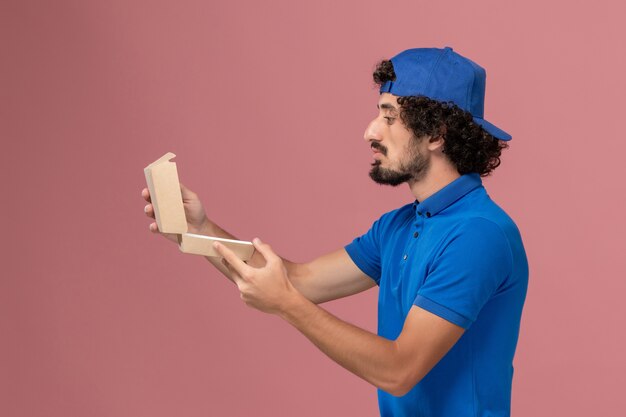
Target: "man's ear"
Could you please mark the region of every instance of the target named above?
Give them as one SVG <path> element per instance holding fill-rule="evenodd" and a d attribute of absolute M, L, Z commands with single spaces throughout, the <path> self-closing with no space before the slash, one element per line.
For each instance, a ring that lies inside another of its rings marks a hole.
<path fill-rule="evenodd" d="M 433 152 L 438 151 L 444 152 L 443 151 L 443 149 L 445 141 L 446 127 L 442 125 L 439 131 L 439 135 L 436 137 L 431 137 L 429 140 L 428 149 Z"/>

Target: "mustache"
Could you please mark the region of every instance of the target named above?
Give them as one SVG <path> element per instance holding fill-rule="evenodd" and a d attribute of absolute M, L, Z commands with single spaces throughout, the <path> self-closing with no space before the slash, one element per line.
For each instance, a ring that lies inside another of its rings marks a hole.
<path fill-rule="evenodd" d="M 371 148 L 379 151 L 384 155 L 386 156 L 387 154 L 387 149 L 385 146 L 381 145 L 377 142 L 372 142 L 371 144 Z"/>

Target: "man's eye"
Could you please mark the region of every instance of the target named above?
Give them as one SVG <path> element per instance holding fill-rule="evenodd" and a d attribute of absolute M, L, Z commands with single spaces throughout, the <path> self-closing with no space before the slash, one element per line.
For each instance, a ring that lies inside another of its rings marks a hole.
<path fill-rule="evenodd" d="M 392 124 L 395 119 L 394 117 L 385 116 L 384 118 L 386 119 L 388 124 Z"/>

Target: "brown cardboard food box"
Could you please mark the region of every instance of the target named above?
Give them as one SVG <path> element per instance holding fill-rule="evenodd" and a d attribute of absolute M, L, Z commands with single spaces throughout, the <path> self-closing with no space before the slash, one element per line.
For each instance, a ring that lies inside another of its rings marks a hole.
<path fill-rule="evenodd" d="M 187 224 L 177 171 L 176 163 L 171 161 L 176 155 L 169 152 L 146 167 L 144 172 L 149 190 L 157 224 L 159 229 L 163 233 L 170 233 L 178 235 L 179 249 L 185 253 L 216 257 L 220 256 L 213 248 L 213 241 L 219 241 L 234 252 L 244 261 L 249 259 L 255 250 L 251 242 L 220 238 L 188 233 Z"/>

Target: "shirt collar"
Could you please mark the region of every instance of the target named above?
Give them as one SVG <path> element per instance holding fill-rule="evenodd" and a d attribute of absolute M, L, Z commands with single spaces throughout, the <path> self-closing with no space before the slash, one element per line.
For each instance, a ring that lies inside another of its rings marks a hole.
<path fill-rule="evenodd" d="M 475 189 L 482 186 L 482 182 L 479 174 L 475 173 L 471 173 L 463 175 L 450 183 L 420 203 L 416 200 L 413 204 L 416 215 L 430 217 L 434 216 L 452 204 L 456 201 Z"/>

